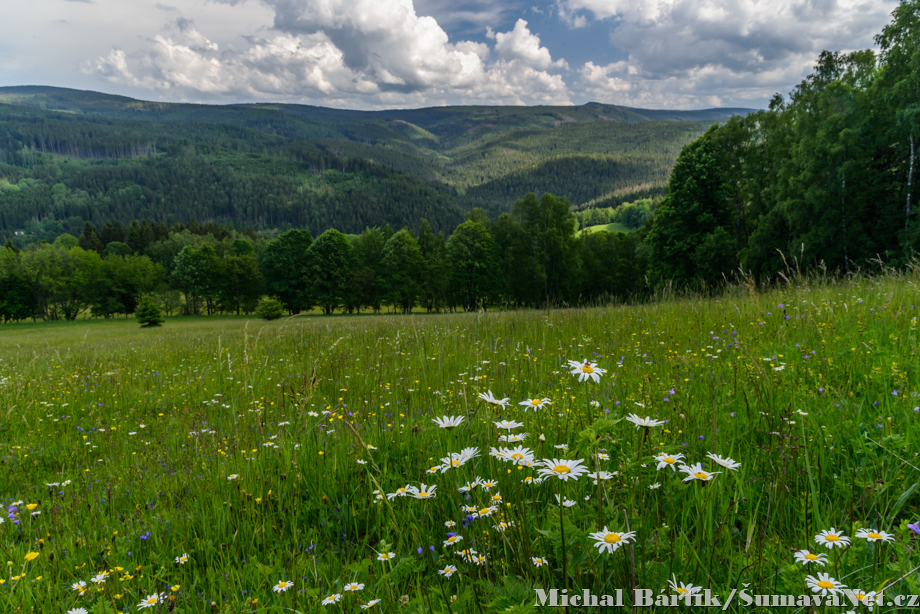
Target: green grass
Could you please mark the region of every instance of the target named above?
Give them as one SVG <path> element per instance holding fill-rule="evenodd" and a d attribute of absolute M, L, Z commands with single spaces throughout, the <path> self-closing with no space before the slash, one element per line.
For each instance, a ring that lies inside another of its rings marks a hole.
<path fill-rule="evenodd" d="M 609 223 L 611 224 L 595 225 L 586 227 L 581 230 L 582 233 L 595 232 L 605 230 L 611 233 L 623 232 L 627 234 L 631 229 L 620 223 Z"/>
<path fill-rule="evenodd" d="M 917 274 L 889 274 L 834 283 L 794 278 L 791 286 L 759 295 L 737 287 L 719 299 L 665 296 L 656 304 L 572 310 L 412 316 L 298 317 L 271 322 L 231 317 L 170 318 L 160 329 L 141 329 L 131 320 L 0 325 L 0 494 L 4 507 L 22 501 L 0 527 L 0 547 L 8 563 L 0 593 L 3 612 L 136 611 L 142 598 L 165 591 L 167 601 L 146 612 L 357 612 L 359 603 L 381 598 L 374 609 L 386 612 L 534 612 L 535 588 L 606 593 L 633 586 L 668 591 L 669 578 L 710 589 L 721 598 L 747 582 L 750 594 L 806 594 L 805 575 L 824 571 L 853 589 L 886 590 L 886 597 L 920 592 L 915 576 L 894 582 L 917 565 L 914 536 L 905 525 L 918 517 L 918 462 Z M 614 475 L 596 486 L 590 478 L 525 483 L 537 470 L 501 461 L 488 452 L 502 446 L 495 420 L 517 420 L 536 459 L 572 459 Z M 656 468 L 662 452 L 720 473 L 709 483 L 683 483 L 681 472 Z M 612 553 L 598 553 L 591 531 L 635 531 L 635 539 Z M 587 359 L 606 370 L 597 383 L 570 376 L 565 361 Z M 813 536 L 834 527 L 853 539 L 849 549 L 824 550 Z M 471 446 L 480 454 L 459 468 L 427 473 L 439 460 Z M 793 559 L 794 548 L 829 554 L 826 567 L 805 569 Z M 435 499 L 378 496 L 423 483 L 437 486 Z M 895 541 L 883 545 L 855 537 L 860 526 L 889 532 Z M 498 481 L 497 487 L 460 494 L 457 488 L 476 477 Z M 630 412 L 668 422 L 646 431 L 624 419 Z M 441 415 L 464 417 L 461 427 L 443 431 L 431 421 Z M 727 456 L 742 464 L 735 472 L 717 466 L 706 454 Z M 484 565 L 463 561 L 456 551 L 471 548 L 487 557 Z M 502 410 L 477 397 L 488 389 L 511 404 Z M 484 509 L 495 502 L 489 517 L 469 520 L 461 505 Z M 525 412 L 520 400 L 550 398 L 544 410 Z M 444 546 L 448 530 L 463 537 L 457 546 Z M 323 608 L 321 600 L 338 592 L 342 602 Z M 294 581 L 293 590 L 272 592 L 279 581 Z M 556 493 L 577 503 L 560 511 Z M 458 568 L 449 579 L 436 573 L 449 564 Z M 349 582 L 364 584 L 363 591 L 345 592 Z M 109 573 L 103 585 L 90 580 L 101 572 Z M 85 581 L 85 595 L 70 588 Z"/>

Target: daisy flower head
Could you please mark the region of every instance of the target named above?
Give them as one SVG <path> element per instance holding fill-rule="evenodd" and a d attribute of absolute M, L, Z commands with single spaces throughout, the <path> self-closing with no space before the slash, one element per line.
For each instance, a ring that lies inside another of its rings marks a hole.
<path fill-rule="evenodd" d="M 556 494 L 555 497 L 558 505 L 562 505 L 562 506 L 567 508 L 575 506 L 577 502 L 564 497 L 560 499 L 560 495 Z"/>
<path fill-rule="evenodd" d="M 664 421 L 655 420 L 647 416 L 642 418 L 635 414 L 628 414 L 626 420 L 636 425 L 637 429 L 641 427 L 648 428 L 659 426 L 665 423 Z"/>
<path fill-rule="evenodd" d="M 288 590 L 293 586 L 293 582 L 281 580 L 277 584 L 273 586 L 272 590 L 276 593 L 280 593 L 284 592 Z"/>
<path fill-rule="evenodd" d="M 656 490 L 660 488 L 661 484 L 656 482 L 648 486 L 648 489 L 652 490 Z"/>
<path fill-rule="evenodd" d="M 452 546 L 463 540 L 462 536 L 454 534 L 449 534 L 448 538 L 443 542 L 443 546 L 446 547 Z"/>
<path fill-rule="evenodd" d="M 506 420 L 494 422 L 493 423 L 496 427 L 501 430 L 511 430 L 522 427 L 524 424 L 519 422 Z"/>
<path fill-rule="evenodd" d="M 419 499 L 430 499 L 436 497 L 436 485 L 429 486 L 423 483 L 418 488 L 412 487 L 407 488 L 407 493 L 414 498 Z"/>
<path fill-rule="evenodd" d="M 478 510 L 472 514 L 476 518 L 484 518 L 490 516 L 498 510 L 498 508 L 494 506 L 488 506 L 490 507 L 485 507 Z"/>
<path fill-rule="evenodd" d="M 682 465 L 679 467 L 680 471 L 687 474 L 687 477 L 682 480 L 685 482 L 696 480 L 700 481 L 701 483 L 711 481 L 714 477 L 714 476 L 722 472 L 710 472 L 703 470 L 701 463 L 697 463 L 694 465 Z"/>
<path fill-rule="evenodd" d="M 228 481 L 230 481 L 238 479 L 239 475 L 237 474 L 232 474 L 227 477 Z"/>
<path fill-rule="evenodd" d="M 526 465 L 534 461 L 534 455 L 533 451 L 522 446 L 517 446 L 511 450 L 507 450 L 508 454 L 508 460 L 518 465 Z"/>
<path fill-rule="evenodd" d="M 480 484 L 479 478 L 472 482 L 468 482 L 465 485 L 458 488 L 458 492 L 465 493 L 470 491 Z"/>
<path fill-rule="evenodd" d="M 688 596 L 696 594 L 702 591 L 702 587 L 691 585 L 693 584 L 686 584 L 682 582 L 678 583 L 675 575 L 672 574 L 672 578 L 668 583 L 675 592 L 682 596 Z"/>
<path fill-rule="evenodd" d="M 488 390 L 488 392 L 478 394 L 479 398 L 488 403 L 502 407 L 507 406 L 510 401 L 510 398 L 505 398 L 500 400 L 495 398 L 491 390 Z"/>
<path fill-rule="evenodd" d="M 600 553 L 606 550 L 610 554 L 620 547 L 634 541 L 635 536 L 635 532 L 625 532 L 625 533 L 609 531 L 606 525 L 603 530 L 589 535 L 591 539 L 595 540 L 594 546 L 598 548 Z"/>
<path fill-rule="evenodd" d="M 377 560 L 381 561 L 385 561 L 394 559 L 396 557 L 395 553 L 389 552 L 385 552 L 387 553 L 379 553 L 377 559 Z"/>
<path fill-rule="evenodd" d="M 590 377 L 594 382 L 599 383 L 600 375 L 605 374 L 607 370 L 597 367 L 597 363 L 592 363 L 586 360 L 580 363 L 577 361 L 568 361 L 569 367 L 571 369 L 570 374 L 578 377 L 580 382 L 587 381 Z"/>
<path fill-rule="evenodd" d="M 657 470 L 660 470 L 668 466 L 672 471 L 676 471 L 676 463 L 684 458 L 684 454 L 679 454 L 671 455 L 666 453 L 662 453 L 654 457 L 654 460 L 657 461 Z"/>
<path fill-rule="evenodd" d="M 545 558 L 541 557 L 532 557 L 532 562 L 535 567 L 540 567 L 547 564 L 547 560 Z"/>
<path fill-rule="evenodd" d="M 451 528 L 455 526 L 456 526 L 456 522 L 451 520 L 449 520 L 444 523 L 446 527 Z"/>
<path fill-rule="evenodd" d="M 189 559 L 189 555 L 188 557 L 187 553 L 183 553 L 182 555 L 175 558 L 175 562 L 179 564 L 185 564 Z"/>
<path fill-rule="evenodd" d="M 525 407 L 525 414 L 530 408 L 535 410 L 542 409 L 546 405 L 552 404 L 549 398 L 535 398 L 531 399 L 526 399 L 518 404 Z"/>
<path fill-rule="evenodd" d="M 380 599 L 373 599 L 365 604 L 361 605 L 361 609 L 366 610 L 374 606 L 382 600 Z"/>
<path fill-rule="evenodd" d="M 867 592 L 861 589 L 853 589 L 849 592 L 858 600 L 861 605 L 866 605 L 868 610 L 871 612 L 875 605 L 883 605 L 880 600 L 876 601 L 878 593 L 875 591 Z"/>
<path fill-rule="evenodd" d="M 514 526 L 514 521 L 500 521 L 499 524 L 493 526 L 494 529 L 500 532 L 503 532 L 512 526 Z"/>
<path fill-rule="evenodd" d="M 609 455 L 605 453 L 600 453 L 600 452 L 595 456 L 600 460 L 605 461 L 609 460 Z"/>
<path fill-rule="evenodd" d="M 448 565 L 444 568 L 439 570 L 438 574 L 443 576 L 449 578 L 457 571 L 456 567 L 452 565 Z"/>
<path fill-rule="evenodd" d="M 406 487 L 397 488 L 394 493 L 387 493 L 386 496 L 388 500 L 392 500 L 397 497 L 403 497 L 408 495 L 408 492 L 411 487 L 407 485 Z"/>
<path fill-rule="evenodd" d="M 466 562 L 472 562 L 473 558 L 478 554 L 476 550 L 470 549 L 466 549 L 457 551 L 456 550 L 456 554 L 462 558 Z"/>
<path fill-rule="evenodd" d="M 812 564 L 823 566 L 827 564 L 827 554 L 813 554 L 806 550 L 800 550 L 795 553 L 795 560 L 805 566 Z"/>
<path fill-rule="evenodd" d="M 806 583 L 809 589 L 814 593 L 819 593 L 823 596 L 830 594 L 839 594 L 847 587 L 837 580 L 824 573 L 818 573 L 818 577 L 810 576 L 806 576 Z"/>
<path fill-rule="evenodd" d="M 78 581 L 71 585 L 71 589 L 77 591 L 81 591 L 85 590 L 87 584 L 83 581 Z"/>
<path fill-rule="evenodd" d="M 841 532 L 832 527 L 831 529 L 820 532 L 820 533 L 814 537 L 816 543 L 823 545 L 828 549 L 832 549 L 836 547 L 844 547 L 850 545 L 850 538 L 846 536 Z"/>
<path fill-rule="evenodd" d="M 587 468 L 582 465 L 583 459 L 577 460 L 555 459 L 544 459 L 539 462 L 544 466 L 538 470 L 542 477 L 556 477 L 565 481 L 572 479 L 576 480 L 580 477 L 588 472 Z"/>
<path fill-rule="evenodd" d="M 364 589 L 365 585 L 355 582 L 344 585 L 344 591 L 349 592 L 359 591 Z"/>
<path fill-rule="evenodd" d="M 323 599 L 321 603 L 324 606 L 332 605 L 338 603 L 342 599 L 342 595 L 338 593 L 335 593 Z"/>
<path fill-rule="evenodd" d="M 138 604 L 138 609 L 143 609 L 155 606 L 160 602 L 160 598 L 159 594 L 154 593 L 154 594 L 149 595 Z"/>
<path fill-rule="evenodd" d="M 598 472 L 587 473 L 588 477 L 593 478 L 596 484 L 597 480 L 601 480 L 604 481 L 612 479 L 615 475 L 607 471 L 600 471 Z"/>
<path fill-rule="evenodd" d="M 486 555 L 480 554 L 475 554 L 471 559 L 471 561 L 480 566 L 484 565 L 487 561 Z"/>
<path fill-rule="evenodd" d="M 80 608 L 76 608 L 68 610 L 66 614 L 88 614 L 86 609 L 81 607 Z"/>
<path fill-rule="evenodd" d="M 105 572 L 101 573 L 97 574 L 90 580 L 94 583 L 99 584 L 105 583 L 107 575 Z"/>
<path fill-rule="evenodd" d="M 485 480 L 479 479 L 479 483 L 482 489 L 488 492 L 494 487 L 498 486 L 497 480 Z"/>
<path fill-rule="evenodd" d="M 719 455 L 710 452 L 707 456 L 717 464 L 727 469 L 734 471 L 741 467 L 741 463 L 739 463 L 728 457 L 724 457 L 724 458 Z"/>
<path fill-rule="evenodd" d="M 449 417 L 451 416 L 442 416 L 441 418 L 437 418 L 432 420 L 434 422 L 442 429 L 452 429 L 458 427 L 464 420 L 464 416 Z"/>
<path fill-rule="evenodd" d="M 490 455 L 501 460 L 505 461 L 509 460 L 509 452 L 507 448 L 500 448 L 490 447 Z"/>
<path fill-rule="evenodd" d="M 871 542 L 883 541 L 884 542 L 890 542 L 894 541 L 894 537 L 886 532 L 868 529 L 859 529 L 856 534 L 856 537 L 865 539 Z"/>
<path fill-rule="evenodd" d="M 588 403 L 593 407 L 599 407 L 600 405 L 599 401 L 593 400 Z"/>
<path fill-rule="evenodd" d="M 503 442 L 510 443 L 516 443 L 520 442 L 525 441 L 529 434 L 530 433 L 523 433 L 519 434 L 513 434 L 503 435 L 499 436 L 499 440 Z"/>

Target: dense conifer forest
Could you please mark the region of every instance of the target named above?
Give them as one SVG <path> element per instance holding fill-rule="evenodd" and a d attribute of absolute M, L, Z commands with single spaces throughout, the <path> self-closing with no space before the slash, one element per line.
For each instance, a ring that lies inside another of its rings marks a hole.
<path fill-rule="evenodd" d="M 70 319 L 87 314 L 106 317 L 132 313 L 143 295 L 153 295 L 166 313 L 252 313 L 263 296 L 276 297 L 291 314 L 317 308 L 325 313 L 532 307 L 644 299 L 665 285 L 710 291 L 725 283 L 770 284 L 799 269 L 844 275 L 887 266 L 912 266 L 920 241 L 915 203 L 920 114 L 920 0 L 903 1 L 877 39 L 878 51 L 823 52 L 812 73 L 785 98 L 778 94 L 764 111 L 654 112 L 603 105 L 519 108 L 451 107 L 405 111 L 360 112 L 291 105 L 173 105 L 53 88 L 0 88 L 0 310 L 0 319 Z"/>

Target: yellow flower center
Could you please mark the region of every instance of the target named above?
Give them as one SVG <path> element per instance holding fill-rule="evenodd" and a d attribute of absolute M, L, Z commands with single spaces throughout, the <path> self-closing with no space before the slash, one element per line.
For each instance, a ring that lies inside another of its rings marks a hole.
<path fill-rule="evenodd" d="M 855 593 L 855 595 L 860 602 L 866 598 L 866 594 L 860 593 Z"/>
<path fill-rule="evenodd" d="M 830 534 L 825 537 L 826 541 L 833 542 L 835 542 L 839 540 L 839 536 L 832 534 Z"/>
<path fill-rule="evenodd" d="M 451 461 L 451 466 L 455 467 L 459 467 L 460 466 L 460 462 L 458 460 L 455 460 Z"/>
<path fill-rule="evenodd" d="M 674 458 L 670 457 L 667 457 L 663 459 L 663 462 L 670 464 L 672 464 L 675 462 L 676 462 Z"/>
<path fill-rule="evenodd" d="M 285 582 L 279 582 L 278 586 L 281 588 L 283 588 L 287 586 L 287 583 Z"/>
<path fill-rule="evenodd" d="M 491 512 L 490 508 L 482 508 L 479 512 L 480 515 L 486 515 Z"/>
<path fill-rule="evenodd" d="M 405 492 L 405 488 L 398 488 L 396 492 L 398 493 L 396 494 L 401 494 Z"/>
<path fill-rule="evenodd" d="M 147 604 L 156 604 L 158 600 L 158 598 L 156 597 L 151 597 L 145 600 L 146 605 Z"/>
<path fill-rule="evenodd" d="M 558 466 L 554 467 L 553 471 L 557 473 L 564 474 L 570 473 L 570 469 L 568 466 L 562 465 L 556 465 Z"/>
<path fill-rule="evenodd" d="M 586 373 L 593 373 L 593 369 L 589 364 L 585 364 L 581 366 L 582 371 Z"/>
<path fill-rule="evenodd" d="M 501 500 L 501 496 L 500 495 L 496 495 L 492 497 L 493 502 L 494 501 L 499 501 Z"/>
<path fill-rule="evenodd" d="M 817 583 L 817 586 L 824 589 L 830 589 L 834 588 L 834 584 L 831 582 L 822 580 Z"/>
<path fill-rule="evenodd" d="M 604 541 L 607 543 L 613 544 L 617 543 L 621 541 L 621 537 L 617 534 L 613 533 L 609 533 L 604 537 Z"/>
<path fill-rule="evenodd" d="M 448 542 L 452 542 L 456 541 L 456 536 L 452 536 L 447 539 Z"/>
<path fill-rule="evenodd" d="M 698 473 L 694 473 L 694 477 L 701 480 L 706 480 L 710 477 L 707 473 L 703 472 L 696 472 Z"/>
<path fill-rule="evenodd" d="M 677 590 L 678 593 L 683 594 L 689 593 L 689 591 L 687 589 L 679 587 Z"/>
<path fill-rule="evenodd" d="M 424 491 L 419 493 L 419 497 L 426 497 L 428 496 L 428 492 L 426 491 Z"/>
<path fill-rule="evenodd" d="M 882 539 L 882 535 L 878 533 L 868 533 L 867 537 L 871 539 Z"/>
<path fill-rule="evenodd" d="M 540 405 L 542 403 L 541 400 L 537 399 L 533 399 L 530 403 L 534 406 Z"/>
<path fill-rule="evenodd" d="M 519 460 L 523 458 L 523 455 L 519 453 L 515 453 L 511 455 L 511 458 L 515 460 Z"/>
<path fill-rule="evenodd" d="M 818 560 L 818 556 L 814 554 L 809 553 L 809 554 L 804 555 L 804 558 L 811 561 L 814 561 Z"/>

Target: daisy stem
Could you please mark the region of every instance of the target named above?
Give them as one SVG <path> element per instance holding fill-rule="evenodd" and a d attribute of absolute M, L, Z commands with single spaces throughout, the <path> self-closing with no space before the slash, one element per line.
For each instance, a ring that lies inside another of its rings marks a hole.
<path fill-rule="evenodd" d="M 647 427 L 642 430 L 644 430 L 644 434 L 641 440 L 637 449 L 637 463 L 641 458 L 641 450 L 646 441 L 648 434 L 649 430 Z"/>
<path fill-rule="evenodd" d="M 443 582 L 441 579 L 440 574 L 437 574 L 437 578 L 442 595 L 446 603 L 449 614 L 452 614 L 452 610 L 450 605 L 450 601 L 443 586 Z"/>
<path fill-rule="evenodd" d="M 559 497 L 559 506 L 560 528 L 562 555 L 562 562 L 564 582 L 564 587 L 568 592 L 569 582 L 567 571 L 567 560 L 565 539 L 563 510 L 564 506 L 562 503 L 564 499 L 564 495 L 560 492 Z M 557 492 L 562 490 L 561 488 L 557 488 Z"/>

